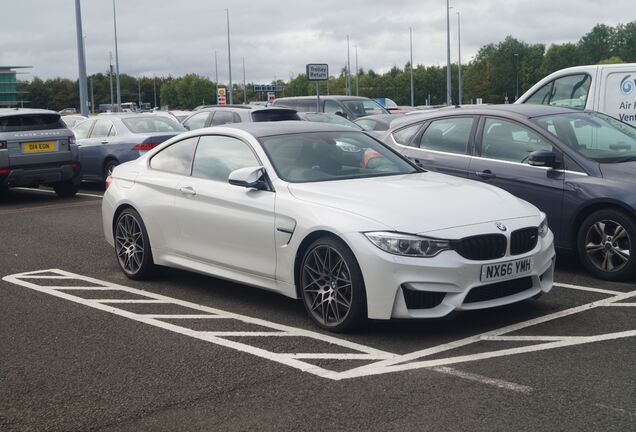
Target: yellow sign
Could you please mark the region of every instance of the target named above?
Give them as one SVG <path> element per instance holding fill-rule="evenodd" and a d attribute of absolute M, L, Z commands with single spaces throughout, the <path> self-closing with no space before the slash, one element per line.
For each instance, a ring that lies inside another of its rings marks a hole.
<path fill-rule="evenodd" d="M 44 141 L 42 142 L 35 142 L 23 143 L 23 153 L 49 152 L 55 151 L 55 141 Z"/>
<path fill-rule="evenodd" d="M 219 96 L 225 96 L 226 94 L 226 89 L 224 88 L 219 88 L 217 94 Z"/>

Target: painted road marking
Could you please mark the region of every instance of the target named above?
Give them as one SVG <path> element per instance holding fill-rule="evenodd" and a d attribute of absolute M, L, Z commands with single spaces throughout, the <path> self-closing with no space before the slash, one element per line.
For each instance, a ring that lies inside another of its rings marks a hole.
<path fill-rule="evenodd" d="M 636 296 L 636 291 L 620 292 L 567 284 L 554 284 L 569 289 L 594 292 L 610 296 L 604 299 L 440 345 L 401 355 L 380 350 L 336 337 L 266 321 L 205 306 L 56 269 L 50 269 L 4 276 L 4 281 L 147 324 L 270 360 L 325 378 L 336 380 L 348 379 L 401 371 L 426 368 L 441 373 L 521 393 L 529 393 L 532 389 L 526 386 L 462 371 L 448 367 L 450 365 L 492 358 L 528 353 L 557 348 L 636 336 L 636 329 L 591 336 L 533 335 L 516 336 L 509 333 L 604 306 L 636 307 L 636 303 L 618 303 Z M 334 352 L 275 352 L 241 342 L 242 338 L 267 338 L 294 337 L 323 342 L 334 348 Z M 182 319 L 219 319 L 234 320 L 261 328 L 254 331 L 199 331 L 162 320 L 178 320 Z M 526 346 L 432 359 L 425 358 L 436 354 L 477 343 L 482 341 L 509 342 L 529 342 Z M 189 309 L 194 312 L 179 314 L 135 313 L 118 307 L 133 304 L 175 305 Z M 71 293 L 72 292 L 116 290 L 144 297 L 144 299 L 84 299 Z M 343 371 L 337 371 L 311 364 L 311 360 L 369 361 L 369 364 Z M 56 280 L 72 281 L 76 286 L 53 285 L 42 285 L 37 283 Z"/>

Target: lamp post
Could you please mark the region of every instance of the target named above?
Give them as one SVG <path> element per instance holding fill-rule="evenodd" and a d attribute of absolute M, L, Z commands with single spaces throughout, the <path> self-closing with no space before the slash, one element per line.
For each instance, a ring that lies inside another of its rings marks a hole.
<path fill-rule="evenodd" d="M 450 7 L 449 0 L 446 1 L 447 5 L 446 9 L 447 21 L 447 99 L 447 105 L 452 105 L 451 86 L 451 69 L 450 46 Z"/>
<path fill-rule="evenodd" d="M 112 56 L 112 52 L 109 52 L 109 71 L 110 91 L 110 110 L 108 111 L 113 111 L 114 105 L 113 81 L 113 73 Z"/>
<path fill-rule="evenodd" d="M 215 99 L 217 105 L 218 103 L 218 91 L 219 87 L 218 82 L 218 67 L 217 56 L 217 52 L 215 49 L 214 53 L 215 59 L 215 80 L 216 92 Z"/>
<path fill-rule="evenodd" d="M 348 34 L 346 38 L 347 40 L 347 57 L 346 78 L 346 95 L 349 96 L 351 95 L 351 91 L 350 72 L 350 55 L 349 40 L 349 36 Z"/>
<path fill-rule="evenodd" d="M 87 84 L 84 45 L 83 38 L 80 0 L 75 0 L 76 20 L 77 44 L 78 53 L 79 75 L 80 105 L 80 109 L 81 115 L 88 117 L 89 114 L 88 109 Z"/>
<path fill-rule="evenodd" d="M 227 31 L 228 53 L 228 59 L 229 77 L 228 96 L 229 104 L 232 105 L 233 103 L 232 79 L 231 57 L 230 34 L 229 13 L 229 9 L 225 9 L 226 13 L 227 23 Z"/>
<path fill-rule="evenodd" d="M 358 57 L 357 44 L 355 47 L 355 60 L 356 76 L 355 74 L 356 82 L 355 80 L 356 86 L 356 96 L 359 96 L 359 72 L 358 61 Z"/>
<path fill-rule="evenodd" d="M 414 91 L 413 70 L 413 56 L 412 35 L 412 28 L 409 28 L 410 42 L 410 95 L 411 105 L 413 108 L 414 104 Z"/>
<path fill-rule="evenodd" d="M 519 77 L 518 64 L 519 54 L 515 52 L 513 56 L 515 61 L 516 83 L 515 98 L 515 102 L 519 97 Z"/>
<path fill-rule="evenodd" d="M 461 68 L 461 43 L 460 20 L 460 11 L 456 11 L 457 15 L 458 35 L 458 104 L 461 105 L 462 103 L 462 91 Z"/>
<path fill-rule="evenodd" d="M 245 63 L 245 59 L 243 56 L 242 60 L 243 66 L 243 79 L 244 95 L 244 99 L 243 104 L 247 104 L 246 82 Z"/>
<path fill-rule="evenodd" d="M 121 92 L 120 81 L 119 68 L 118 53 L 117 30 L 116 15 L 115 0 L 113 0 L 113 18 L 114 26 L 115 48 L 115 61 L 116 73 L 115 78 L 116 76 L 116 93 L 117 107 L 116 111 L 119 112 L 121 111 Z"/>

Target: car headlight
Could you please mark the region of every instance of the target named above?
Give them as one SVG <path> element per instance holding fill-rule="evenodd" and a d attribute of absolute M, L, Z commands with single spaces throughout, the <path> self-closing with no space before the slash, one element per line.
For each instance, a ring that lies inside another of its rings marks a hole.
<path fill-rule="evenodd" d="M 538 231 L 539 235 L 543 238 L 544 237 L 548 234 L 549 230 L 548 224 L 547 217 L 546 215 L 543 215 L 543 219 L 541 223 L 540 223 L 538 227 Z"/>
<path fill-rule="evenodd" d="M 448 240 L 444 240 L 392 232 L 368 232 L 363 234 L 376 246 L 382 250 L 395 255 L 418 257 L 433 257 L 442 251 L 450 249 L 450 245 Z"/>

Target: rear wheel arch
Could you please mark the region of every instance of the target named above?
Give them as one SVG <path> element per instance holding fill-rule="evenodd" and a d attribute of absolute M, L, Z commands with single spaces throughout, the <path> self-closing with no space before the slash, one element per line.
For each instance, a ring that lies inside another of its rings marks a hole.
<path fill-rule="evenodd" d="M 109 157 L 106 157 L 102 165 L 102 174 L 104 177 L 104 182 L 106 179 L 106 170 L 107 166 L 111 163 L 115 163 L 114 164 L 119 166 L 120 162 L 116 157 L 112 156 L 107 156 Z"/>
<path fill-rule="evenodd" d="M 611 201 L 604 201 L 600 202 L 595 202 L 588 205 L 578 211 L 573 219 L 573 221 L 570 225 L 570 231 L 567 235 L 571 242 L 571 250 L 576 253 L 578 249 L 577 241 L 579 228 L 588 216 L 597 211 L 602 210 L 613 210 L 621 212 L 632 218 L 636 221 L 636 215 L 632 209 L 620 203 Z"/>

